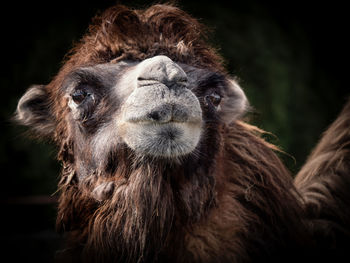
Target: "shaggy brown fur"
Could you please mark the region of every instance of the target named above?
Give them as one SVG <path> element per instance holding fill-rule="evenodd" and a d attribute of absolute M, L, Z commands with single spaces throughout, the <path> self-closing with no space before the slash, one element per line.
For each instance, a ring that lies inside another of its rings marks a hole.
<path fill-rule="evenodd" d="M 350 237 L 350 231 L 349 227 L 350 223 L 350 122 L 350 99 L 339 116 L 324 134 L 321 140 L 308 159 L 306 163 L 298 174 L 295 180 L 295 184 L 303 197 L 303 204 L 307 213 L 307 217 L 310 221 L 310 226 L 313 232 L 315 240 L 319 243 L 318 246 L 334 254 L 346 253 L 350 247 L 349 243 Z"/>
<path fill-rule="evenodd" d="M 79 139 L 72 127 L 68 103 L 62 88 L 65 79 L 72 71 L 84 66 L 90 66 L 102 63 L 116 63 L 123 60 L 140 61 L 158 55 L 166 55 L 174 61 L 226 75 L 222 65 L 222 60 L 212 48 L 206 44 L 203 26 L 187 14 L 174 6 L 156 5 L 144 10 L 135 10 L 120 6 L 112 7 L 95 19 L 87 34 L 72 51 L 64 66 L 54 80 L 44 88 L 38 99 L 30 105 L 34 110 L 47 112 L 45 120 L 51 120 L 52 124 L 41 124 L 43 118 L 35 119 L 35 129 L 43 136 L 52 137 L 60 147 L 59 158 L 63 163 L 63 173 L 59 184 L 60 196 L 57 220 L 58 231 L 67 233 L 69 243 L 63 255 L 71 257 L 73 262 L 192 262 L 293 262 L 305 257 L 305 251 L 311 256 L 319 252 L 310 238 L 314 233 L 310 225 L 329 206 L 321 205 L 323 198 L 322 194 L 329 197 L 323 181 L 334 180 L 327 174 L 332 173 L 341 176 L 340 172 L 334 173 L 334 167 L 345 173 L 349 170 L 344 158 L 349 137 L 340 136 L 331 151 L 327 150 L 330 146 L 320 146 L 312 156 L 331 153 L 339 154 L 336 167 L 332 161 L 330 172 L 322 176 L 317 170 L 315 177 L 306 166 L 297 179 L 297 186 L 301 189 L 302 197 L 297 193 L 291 177 L 274 152 L 275 148 L 259 138 L 261 131 L 241 121 L 235 121 L 228 125 L 217 120 L 209 121 L 204 124 L 205 133 L 197 154 L 186 156 L 179 163 L 158 159 L 138 158 L 128 147 L 121 147 L 110 152 L 106 170 L 97 169 L 85 178 L 79 178 L 75 164 L 75 144 Z M 95 187 L 111 183 L 110 197 L 97 201 L 92 194 Z M 348 129 L 349 123 L 341 122 L 336 129 L 330 130 L 331 134 Z M 321 190 L 314 191 L 309 181 L 315 181 Z M 343 214 L 331 211 L 339 221 Z M 303 204 L 307 209 L 308 220 L 305 220 Z M 40 100 L 48 94 L 49 101 Z M 319 164 L 329 167 L 322 159 Z M 350 222 L 346 216 L 343 223 Z M 324 178 L 321 184 L 317 177 Z M 107 114 L 102 108 L 100 114 Z M 334 210 L 338 203 L 331 206 Z M 91 153 L 86 149 L 87 156 Z"/>
<path fill-rule="evenodd" d="M 60 227 L 79 232 L 73 239 L 79 238 L 78 244 L 85 244 L 82 248 L 86 261 L 98 262 L 127 261 L 135 262 L 141 259 L 145 261 L 154 261 L 157 257 L 159 261 L 172 262 L 247 262 L 264 257 L 267 261 L 280 260 L 283 253 L 292 253 L 295 248 L 303 249 L 306 238 L 301 218 L 301 208 L 296 200 L 291 178 L 268 144 L 256 136 L 257 129 L 241 122 L 227 127 L 221 127 L 219 145 L 216 156 L 212 162 L 207 159 L 197 161 L 209 163 L 197 163 L 195 168 L 192 162 L 185 162 L 178 166 L 169 167 L 166 163 L 143 163 L 133 164 L 130 153 L 118 152 L 118 160 L 121 165 L 111 179 L 116 183 L 116 190 L 111 198 L 98 205 L 89 192 L 90 186 L 77 188 L 76 183 L 69 181 L 70 172 L 63 176 L 62 191 L 58 221 Z M 92 177 L 88 184 L 94 184 L 100 177 Z"/>

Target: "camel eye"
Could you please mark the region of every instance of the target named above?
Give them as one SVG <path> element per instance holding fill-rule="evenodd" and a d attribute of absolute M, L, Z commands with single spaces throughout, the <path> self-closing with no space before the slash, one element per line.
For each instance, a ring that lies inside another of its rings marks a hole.
<path fill-rule="evenodd" d="M 214 92 L 209 95 L 205 96 L 205 99 L 207 104 L 211 104 L 215 107 L 218 107 L 221 101 L 221 97 L 218 93 Z"/>
<path fill-rule="evenodd" d="M 75 91 L 71 94 L 71 96 L 73 100 L 76 104 L 81 104 L 84 100 L 88 94 L 86 91 L 79 89 Z"/>

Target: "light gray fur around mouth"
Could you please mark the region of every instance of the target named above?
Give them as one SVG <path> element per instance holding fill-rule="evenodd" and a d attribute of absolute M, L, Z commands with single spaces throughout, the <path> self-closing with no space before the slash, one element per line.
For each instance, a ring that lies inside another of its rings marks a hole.
<path fill-rule="evenodd" d="M 199 100 L 193 92 L 188 88 L 188 77 L 181 67 L 165 56 L 158 56 L 141 62 L 127 78 L 133 89 L 123 104 L 120 117 L 118 123 L 118 129 L 124 141 L 127 145 L 137 153 L 147 155 L 162 157 L 174 157 L 186 155 L 193 151 L 197 145 L 201 136 L 202 118 L 202 111 Z"/>

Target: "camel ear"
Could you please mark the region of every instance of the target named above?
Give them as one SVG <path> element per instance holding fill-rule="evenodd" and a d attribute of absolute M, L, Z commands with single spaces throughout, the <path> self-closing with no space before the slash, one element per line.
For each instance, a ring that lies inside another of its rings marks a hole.
<path fill-rule="evenodd" d="M 225 123 L 230 123 L 242 117 L 249 107 L 249 104 L 246 95 L 242 89 L 235 80 L 231 79 L 227 79 L 227 86 L 225 90 L 225 93 L 223 97 L 221 102 L 219 111 L 220 117 Z"/>
<path fill-rule="evenodd" d="M 32 85 L 26 92 L 19 101 L 17 107 L 15 116 L 15 120 L 19 123 L 23 125 L 28 126 L 40 136 L 50 137 L 53 133 L 55 125 L 54 119 L 51 113 L 49 97 L 44 85 Z"/>

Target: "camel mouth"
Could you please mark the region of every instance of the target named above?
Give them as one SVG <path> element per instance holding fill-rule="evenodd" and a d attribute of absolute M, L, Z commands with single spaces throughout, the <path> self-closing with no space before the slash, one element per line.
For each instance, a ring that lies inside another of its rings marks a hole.
<path fill-rule="evenodd" d="M 187 155 L 194 151 L 200 139 L 202 127 L 200 122 L 182 122 L 170 121 L 161 123 L 152 121 L 139 121 L 137 122 L 125 122 L 122 126 L 122 137 L 127 145 L 138 154 L 164 158 L 172 158 Z"/>
<path fill-rule="evenodd" d="M 152 124 L 159 125 L 173 123 L 199 123 L 202 121 L 201 110 L 193 111 L 189 106 L 185 105 L 176 104 L 170 103 L 163 103 L 165 104 L 158 105 L 152 109 L 148 109 L 143 112 L 137 112 L 127 111 L 124 115 L 124 122 L 143 124 Z"/>

